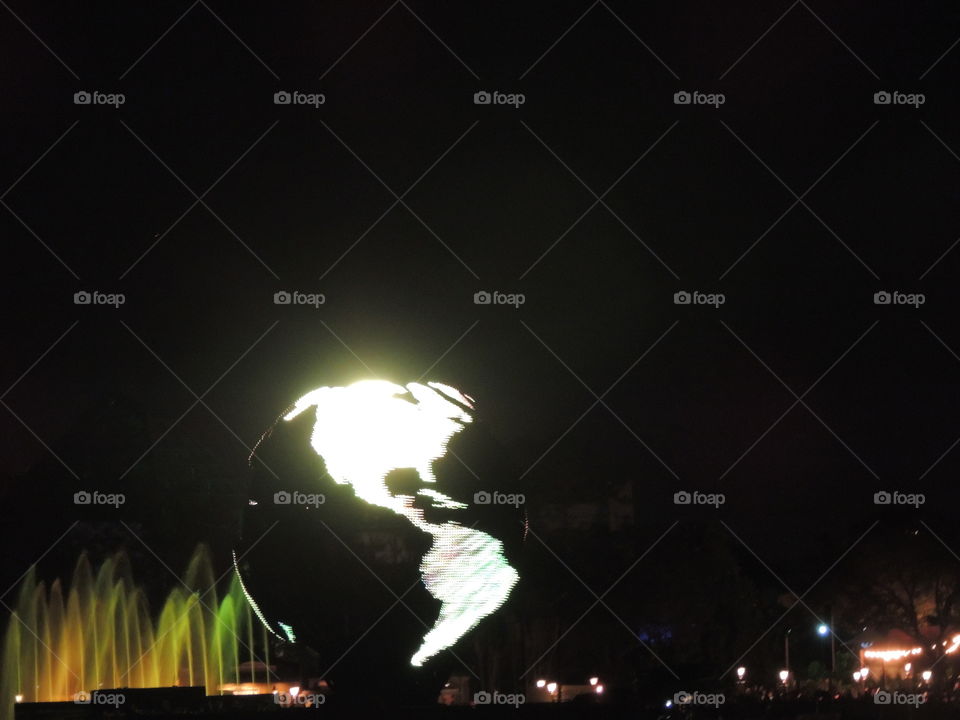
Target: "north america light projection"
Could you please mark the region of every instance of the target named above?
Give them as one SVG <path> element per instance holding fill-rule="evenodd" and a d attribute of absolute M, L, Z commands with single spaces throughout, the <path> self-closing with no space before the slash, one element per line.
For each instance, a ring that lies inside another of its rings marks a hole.
<path fill-rule="evenodd" d="M 321 387 L 302 396 L 284 417 L 287 422 L 315 407 L 316 419 L 311 438 L 312 448 L 324 459 L 328 472 L 336 483 L 351 486 L 356 497 L 400 515 L 432 537 L 432 545 L 421 561 L 420 570 L 426 590 L 442 603 L 438 617 L 409 662 L 416 667 L 453 644 L 504 603 L 520 576 L 507 562 L 502 542 L 486 533 L 465 526 L 454 520 L 437 523 L 427 522 L 423 509 L 415 507 L 416 495 L 392 494 L 387 486 L 387 475 L 396 470 L 414 469 L 426 485 L 437 485 L 432 464 L 446 454 L 449 440 L 471 422 L 472 400 L 452 387 L 437 382 L 409 383 L 405 387 L 382 380 L 364 380 L 345 387 Z M 429 486 L 415 492 L 434 507 L 449 510 L 465 510 L 468 506 Z"/>

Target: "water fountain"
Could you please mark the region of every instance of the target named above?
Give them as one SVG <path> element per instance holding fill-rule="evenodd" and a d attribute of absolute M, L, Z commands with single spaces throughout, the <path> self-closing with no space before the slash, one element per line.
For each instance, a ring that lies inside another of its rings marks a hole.
<path fill-rule="evenodd" d="M 78 559 L 68 588 L 58 580 L 49 585 L 37 579 L 34 567 L 22 579 L 5 634 L 0 679 L 0 720 L 12 719 L 14 702 L 67 701 L 101 688 L 140 688 L 182 686 L 205 686 L 207 694 L 218 694 L 226 684 L 269 682 L 266 629 L 253 619 L 238 577 L 234 574 L 225 595 L 218 596 L 208 549 L 200 545 L 191 558 L 180 585 L 171 590 L 157 614 L 151 613 L 144 591 L 134 582 L 128 559 L 122 551 L 104 561 L 95 573 L 85 553 Z M 257 655 L 254 651 L 254 635 L 257 639 Z"/>

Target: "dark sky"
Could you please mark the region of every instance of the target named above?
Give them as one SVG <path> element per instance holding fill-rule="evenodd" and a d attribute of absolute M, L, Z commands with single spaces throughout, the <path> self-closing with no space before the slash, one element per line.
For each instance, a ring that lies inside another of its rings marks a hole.
<path fill-rule="evenodd" d="M 428 373 L 477 397 L 480 416 L 519 467 L 498 485 L 523 488 L 534 503 L 596 501 L 629 481 L 638 493 L 638 533 L 656 538 L 666 519 L 685 516 L 671 501 L 678 489 L 725 492 L 722 516 L 751 546 L 780 549 L 779 570 L 801 563 L 808 583 L 879 517 L 872 494 L 883 489 L 927 494 L 918 514 L 949 543 L 960 542 L 953 521 L 960 448 L 960 339 L 955 314 L 960 263 L 960 138 L 956 123 L 960 12 L 941 3 L 491 3 L 210 3 L 12 3 L 0 13 L 3 284 L 2 439 L 10 545 L 25 563 L 39 555 L 73 519 L 67 489 L 111 488 L 137 496 L 137 460 L 188 436 L 209 467 L 239 474 L 257 437 L 289 403 L 308 389 L 376 376 L 406 383 Z M 274 305 L 279 290 L 325 294 L 320 309 Z M 74 292 L 95 291 L 125 295 L 121 308 L 74 305 Z M 874 305 L 877 291 L 924 293 L 923 307 Z M 523 307 L 474 305 L 479 290 L 525 294 Z M 322 107 L 275 105 L 274 92 L 324 93 Z M 722 307 L 675 305 L 674 292 L 724 293 Z M 473 104 L 481 90 L 525 94 L 522 107 Z M 122 107 L 75 105 L 74 92 L 124 94 Z M 723 93 L 721 107 L 674 104 L 675 92 Z M 924 94 L 923 106 L 876 105 L 878 91 Z M 159 511 L 132 502 L 124 511 L 147 526 Z M 206 528 L 183 527 L 184 538 L 205 540 Z M 25 523 L 31 527 L 30 542 L 15 541 Z M 179 497 L 162 512 L 176 516 Z"/>

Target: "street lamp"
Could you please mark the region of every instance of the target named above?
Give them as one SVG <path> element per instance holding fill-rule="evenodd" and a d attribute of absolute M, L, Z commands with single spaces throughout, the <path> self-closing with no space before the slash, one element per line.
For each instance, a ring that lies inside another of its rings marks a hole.
<path fill-rule="evenodd" d="M 784 665 L 789 674 L 790 663 L 789 642 L 792 628 L 787 628 L 784 638 Z"/>
<path fill-rule="evenodd" d="M 593 677 L 589 678 L 589 683 L 592 687 L 597 685 L 599 680 L 598 677 Z"/>
<path fill-rule="evenodd" d="M 831 678 L 830 683 L 832 688 L 833 677 L 836 673 L 836 636 L 833 629 L 834 621 L 834 616 L 832 607 L 828 607 L 830 618 L 830 624 L 820 622 L 816 629 L 818 635 L 824 638 L 829 635 L 831 645 L 830 649 L 831 655 Z"/>
<path fill-rule="evenodd" d="M 544 688 L 546 684 L 546 681 L 542 679 L 538 679 L 536 682 L 536 687 L 539 688 Z"/>
<path fill-rule="evenodd" d="M 784 669 L 779 672 L 779 678 L 784 685 L 786 685 L 788 681 L 790 674 L 789 670 Z"/>
<path fill-rule="evenodd" d="M 925 682 L 929 683 L 932 677 L 932 673 L 930 670 L 926 670 L 922 672 L 922 678 Z"/>
<path fill-rule="evenodd" d="M 737 668 L 736 672 L 738 679 L 738 680 L 743 681 L 746 672 L 746 668 L 741 666 Z"/>

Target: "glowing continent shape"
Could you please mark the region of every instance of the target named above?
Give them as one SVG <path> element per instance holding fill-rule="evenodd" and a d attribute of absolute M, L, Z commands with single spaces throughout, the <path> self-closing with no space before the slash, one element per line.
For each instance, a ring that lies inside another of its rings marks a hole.
<path fill-rule="evenodd" d="M 366 380 L 343 387 L 321 387 L 302 396 L 284 419 L 289 421 L 315 406 L 316 420 L 311 439 L 312 448 L 322 457 L 334 482 L 351 486 L 357 498 L 395 512 L 434 538 L 431 546 L 419 567 L 427 590 L 441 602 L 439 616 L 410 661 L 416 667 L 450 646 L 503 604 L 519 578 L 515 569 L 507 563 L 502 543 L 490 535 L 455 522 L 427 523 L 422 509 L 414 507 L 415 495 L 391 494 L 385 481 L 390 471 L 414 468 L 425 483 L 434 485 L 433 462 L 444 456 L 450 439 L 472 421 L 470 399 L 452 387 L 438 383 L 409 383 L 406 388 L 386 381 Z M 417 491 L 436 507 L 462 510 L 468 506 L 430 487 Z"/>

